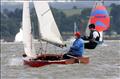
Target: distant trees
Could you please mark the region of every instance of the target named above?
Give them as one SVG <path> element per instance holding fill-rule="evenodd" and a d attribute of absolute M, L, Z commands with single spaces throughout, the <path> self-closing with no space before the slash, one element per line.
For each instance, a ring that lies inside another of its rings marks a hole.
<path fill-rule="evenodd" d="M 61 33 L 62 32 L 73 32 L 74 24 L 75 21 L 77 25 L 78 26 L 80 31 L 81 31 L 83 35 L 84 33 L 84 31 L 87 25 L 91 10 L 91 8 L 86 8 L 81 11 L 82 12 L 71 16 L 66 16 L 66 14 L 60 10 L 56 9 L 51 7 L 52 12 L 54 16 L 56 22 Z M 15 36 L 18 31 L 19 33 L 19 30 L 22 25 L 21 26 L 22 18 L 22 9 L 19 9 L 17 8 L 13 11 L 9 11 L 8 9 L 4 9 L 1 13 L 0 11 L 1 16 L 0 23 L 1 21 L 1 26 L 0 30 L 1 34 L 1 39 L 4 39 L 8 41 L 13 41 Z M 109 30 L 106 32 L 109 33 L 115 31 L 119 34 L 120 34 L 120 27 L 119 29 L 120 23 L 120 5 L 117 5 L 113 4 L 109 7 L 111 8 L 110 14 L 111 18 L 111 26 Z M 37 17 L 35 11 L 35 10 L 33 7 L 31 10 L 31 15 L 32 27 L 33 33 L 35 38 L 38 38 L 39 34 L 38 29 L 38 24 Z"/>
<path fill-rule="evenodd" d="M 111 4 L 111 9 L 112 7 L 110 14 L 111 17 L 112 15 L 111 20 L 111 26 L 110 31 L 116 31 L 119 35 L 120 33 L 120 5 Z"/>
<path fill-rule="evenodd" d="M 80 16 L 81 24 L 81 30 L 79 31 L 84 32 L 81 34 L 84 34 L 85 31 L 87 26 L 90 15 L 91 11 L 91 8 L 87 8 L 83 9 Z"/>
<path fill-rule="evenodd" d="M 32 33 L 34 37 L 35 38 L 39 38 L 39 32 L 38 23 L 38 19 L 34 8 L 32 8 L 31 11 L 30 16 L 31 14 L 31 21 L 32 29 Z"/>
<path fill-rule="evenodd" d="M 67 17 L 66 19 L 66 15 L 61 11 L 51 7 L 52 12 L 54 17 L 59 29 L 62 31 L 65 31 L 67 27 L 66 26 L 66 22 L 65 24 Z M 64 27 L 65 27 L 65 28 L 64 29 Z"/>
<path fill-rule="evenodd" d="M 73 6 L 73 9 L 77 9 L 77 6 Z"/>
<path fill-rule="evenodd" d="M 13 39 L 16 34 L 19 30 L 21 21 L 21 15 L 22 17 L 21 13 L 22 15 L 22 10 L 17 8 L 16 7 L 15 11 L 9 11 L 8 9 L 4 9 L 3 12 L 0 12 L 1 14 L 1 20 L 0 18 L 1 26 L 0 30 L 1 36 L 1 38 L 7 40 L 7 41 L 11 41 L 15 40 Z"/>

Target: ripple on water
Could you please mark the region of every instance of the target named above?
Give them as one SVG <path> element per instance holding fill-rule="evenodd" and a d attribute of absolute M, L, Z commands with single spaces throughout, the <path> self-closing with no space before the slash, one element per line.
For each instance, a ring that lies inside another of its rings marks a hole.
<path fill-rule="evenodd" d="M 119 47 L 118 42 L 113 42 L 115 41 L 109 42 L 110 41 L 105 41 L 105 44 L 107 45 L 99 46 L 94 50 L 86 50 L 85 55 L 89 56 L 90 58 L 90 64 L 85 65 L 83 64 L 62 65 L 50 65 L 38 68 L 34 68 L 23 65 L 22 58 L 21 58 L 23 51 L 23 45 L 21 44 L 13 44 L 15 43 L 10 44 L 6 44 L 2 45 L 1 59 L 2 67 L 1 73 L 2 77 L 2 79 L 120 79 L 119 77 L 120 77 L 119 73 L 120 69 L 120 61 L 119 57 L 120 55 L 118 49 L 119 51 Z M 56 47 L 49 46 L 51 47 L 48 47 L 50 51 L 54 51 L 54 48 Z M 64 50 L 62 49 L 56 48 L 57 51 L 61 53 Z M 39 44 L 38 46 L 37 42 L 35 46 L 37 47 L 36 50 L 38 51 Z"/>

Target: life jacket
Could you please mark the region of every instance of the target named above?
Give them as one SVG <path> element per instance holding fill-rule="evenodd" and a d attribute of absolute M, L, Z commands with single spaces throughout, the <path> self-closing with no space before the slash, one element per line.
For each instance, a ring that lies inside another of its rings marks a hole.
<path fill-rule="evenodd" d="M 76 56 L 82 56 L 84 52 L 84 43 L 83 39 L 79 38 L 80 39 L 76 39 L 70 49 L 70 51 L 69 51 L 71 55 Z"/>
<path fill-rule="evenodd" d="M 100 37 L 100 33 L 96 30 L 92 30 L 90 33 L 89 39 L 93 39 L 93 32 L 97 31 L 95 32 L 97 32 L 99 36 L 96 37 L 94 42 L 99 42 Z"/>

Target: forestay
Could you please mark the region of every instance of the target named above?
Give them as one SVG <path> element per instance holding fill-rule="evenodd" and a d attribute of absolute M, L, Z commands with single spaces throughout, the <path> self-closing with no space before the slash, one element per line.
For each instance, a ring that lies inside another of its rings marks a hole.
<path fill-rule="evenodd" d="M 50 43 L 58 46 L 59 45 L 64 45 L 63 42 L 62 38 L 59 31 L 55 21 L 52 13 L 49 7 L 48 2 L 42 1 L 34 1 L 34 4 L 36 12 L 38 18 L 39 26 L 39 30 L 41 38 L 41 39 Z"/>
<path fill-rule="evenodd" d="M 32 41 L 31 27 L 30 15 L 29 6 L 29 2 L 24 2 L 23 5 L 23 15 L 22 19 L 23 23 L 22 21 L 23 31 L 23 38 L 24 48 L 25 54 L 29 57 L 34 57 L 32 58 L 36 57 L 36 55 L 32 48 L 33 48 Z"/>

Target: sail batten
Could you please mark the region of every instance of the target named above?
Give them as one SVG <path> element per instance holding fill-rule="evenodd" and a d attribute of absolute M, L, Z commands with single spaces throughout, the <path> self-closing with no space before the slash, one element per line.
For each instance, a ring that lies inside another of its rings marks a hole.
<path fill-rule="evenodd" d="M 39 30 L 42 41 L 43 40 L 55 45 L 63 45 L 63 41 L 59 31 L 57 25 L 55 21 L 52 13 L 49 7 L 48 2 L 46 2 L 42 1 L 44 2 L 36 1 L 35 0 L 34 5 L 38 19 L 39 25 Z"/>

